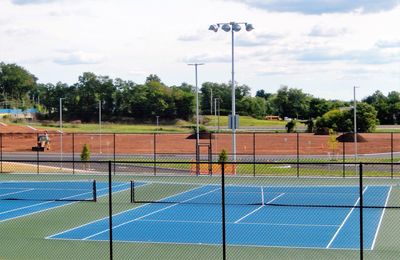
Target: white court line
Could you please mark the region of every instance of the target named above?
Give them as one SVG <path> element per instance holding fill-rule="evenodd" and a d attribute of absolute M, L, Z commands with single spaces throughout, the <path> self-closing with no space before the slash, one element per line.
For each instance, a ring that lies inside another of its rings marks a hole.
<path fill-rule="evenodd" d="M 35 190 L 33 187 L 32 189 L 28 189 L 20 191 L 7 193 L 5 194 L 1 194 L 0 197 L 9 196 L 7 195 L 17 194 L 29 191 Z M 13 190 L 15 190 L 14 188 Z"/>
<path fill-rule="evenodd" d="M 72 202 L 68 203 L 53 207 L 48 208 L 43 210 L 31 212 L 27 214 L 19 215 L 15 217 L 6 219 L 0 220 L 0 223 L 3 222 L 19 218 L 28 216 L 39 213 L 47 211 L 61 207 L 66 206 L 77 203 L 78 201 L 74 202 Z M 47 202 L 33 204 L 28 206 L 16 208 L 8 211 L 2 212 L 0 212 L 0 215 L 3 214 L 20 210 L 33 207 L 47 204 L 56 202 L 54 201 L 45 201 Z M 108 187 L 105 188 L 97 190 L 100 191 L 104 190 L 109 188 Z M 99 196 L 99 197 L 103 197 L 108 195 L 109 194 L 107 194 Z M 118 187 L 124 185 L 122 184 L 118 185 L 113 187 Z M 120 192 L 124 191 L 125 190 L 121 190 Z M 127 184 L 123 183 L 126 185 L 129 185 Z M 79 194 L 82 195 L 84 194 Z M 74 195 L 77 196 L 79 195 Z M 75 196 L 70 196 L 73 197 Z"/>
<path fill-rule="evenodd" d="M 300 224 L 270 223 L 266 223 L 268 222 L 262 223 L 255 223 L 251 222 L 241 223 L 228 222 L 225 224 L 230 224 L 230 225 L 234 224 L 243 225 L 250 225 L 271 226 L 290 226 L 311 227 L 337 227 L 340 225 L 322 225 L 304 224 Z M 153 222 L 174 223 L 185 223 L 206 224 L 222 224 L 222 222 L 216 221 L 200 221 L 180 220 L 168 220 L 148 219 L 142 219 L 138 221 L 145 222 Z"/>
<path fill-rule="evenodd" d="M 234 222 L 236 224 L 237 224 L 242 220 L 258 211 L 265 206 L 265 205 L 270 203 L 274 201 L 285 194 L 286 193 L 281 193 L 281 194 L 277 196 L 271 200 L 267 202 L 264 205 L 264 203 L 259 207 L 251 212 L 242 217 Z"/>
<path fill-rule="evenodd" d="M 112 228 L 112 229 L 116 229 L 117 228 L 133 222 L 154 214 L 165 210 L 176 206 L 194 199 L 204 196 L 208 194 L 216 191 L 220 189 L 221 188 L 218 188 L 210 191 L 191 198 L 183 201 L 179 203 L 174 204 L 160 209 L 144 215 L 134 219 L 120 224 L 113 227 Z M 84 238 L 81 240 L 86 240 L 98 235 L 106 232 L 110 230 L 107 227 L 107 229 Z"/>
<path fill-rule="evenodd" d="M 35 131 L 39 131 L 37 129 L 31 126 L 27 125 L 25 126 Z"/>
<path fill-rule="evenodd" d="M 52 235 L 45 238 L 46 239 L 58 239 L 52 237 L 63 234 L 69 232 L 73 230 L 79 229 L 85 226 L 91 225 L 91 224 L 102 221 L 109 218 L 109 216 L 106 216 L 106 217 L 89 222 L 73 228 L 69 229 L 63 231 Z M 127 213 L 127 212 L 136 210 L 146 206 L 150 205 L 150 203 L 146 203 L 146 204 L 134 208 L 119 212 L 119 213 L 113 215 L 113 217 Z M 176 194 L 163 198 L 164 199 L 166 199 L 183 194 L 194 190 L 199 189 L 206 186 L 202 186 L 193 189 Z M 154 184 L 151 182 L 144 182 L 146 183 L 142 185 L 137 187 L 137 188 L 146 186 L 147 185 Z M 80 240 L 82 239 L 78 239 L 76 240 Z"/>
<path fill-rule="evenodd" d="M 251 248 L 273 248 L 296 249 L 306 249 L 321 250 L 352 251 L 359 251 L 359 248 L 336 248 L 326 249 L 325 247 L 321 247 L 291 246 L 280 246 L 268 245 L 246 244 L 229 244 L 230 247 Z M 199 245 L 199 243 L 195 243 L 187 242 L 189 243 L 177 242 L 164 242 L 136 240 L 115 240 L 112 242 L 125 243 L 137 243 L 141 244 L 146 243 L 156 245 L 161 245 L 165 244 L 172 245 Z M 52 238 L 60 241 L 81 241 L 81 239 L 67 238 Z M 201 245 L 206 246 L 215 246 L 220 247 L 221 245 L 220 243 L 216 244 L 208 243 L 201 243 Z M 96 242 L 103 243 L 109 240 L 94 239 L 89 242 Z M 364 249 L 367 251 L 370 249 Z"/>
<path fill-rule="evenodd" d="M 345 223 L 346 223 L 349 218 L 351 214 L 354 210 L 356 205 L 359 203 L 360 199 L 360 197 L 359 197 L 356 202 L 353 206 L 349 213 L 348 213 L 343 221 L 339 227 L 330 241 L 326 247 L 326 249 L 329 249 L 333 242 L 336 238 L 343 227 Z M 364 194 L 368 187 L 368 185 L 363 191 L 362 193 Z"/>
<path fill-rule="evenodd" d="M 392 186 L 391 186 L 388 193 L 385 203 L 384 208 L 381 215 L 378 225 L 378 229 L 377 227 L 376 231 L 371 248 L 371 250 L 373 250 L 375 246 L 377 238 L 382 222 L 386 209 L 386 208 L 388 204 L 389 198 L 392 190 Z"/>

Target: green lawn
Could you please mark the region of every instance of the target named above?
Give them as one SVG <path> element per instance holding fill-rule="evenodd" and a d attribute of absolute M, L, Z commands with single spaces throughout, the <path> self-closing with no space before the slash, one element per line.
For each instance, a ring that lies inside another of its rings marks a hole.
<path fill-rule="evenodd" d="M 159 132 L 170 133 L 191 132 L 195 123 L 179 120 L 178 121 L 162 122 L 157 129 L 157 124 L 152 123 L 146 124 L 124 124 L 103 122 L 101 128 L 101 133 L 150 133 Z M 260 127 L 265 126 L 278 126 L 283 127 L 286 125 L 286 121 L 262 120 L 256 119 L 249 116 L 240 116 L 240 127 L 252 126 L 256 126 Z M 100 127 L 98 123 L 87 123 L 73 124 L 65 122 L 63 124 L 63 131 L 68 132 L 100 132 Z M 38 122 L 29 123 L 29 125 L 41 130 L 53 130 L 55 131 L 60 129 L 59 122 L 48 122 L 44 123 Z M 203 119 L 205 128 L 208 126 L 213 127 L 217 125 L 217 117 L 213 116 L 204 116 Z M 220 116 L 220 127 L 226 128 L 228 121 L 228 116 Z M 27 125 L 27 123 L 11 123 L 7 122 L 7 124 L 13 125 Z"/>
<path fill-rule="evenodd" d="M 240 116 L 240 126 L 258 126 L 262 127 L 263 126 L 279 126 L 284 127 L 287 123 L 286 121 L 268 120 L 262 120 L 258 119 L 248 116 Z M 218 117 L 214 116 L 204 116 L 205 125 L 208 126 L 216 126 L 218 122 Z M 225 126 L 225 128 L 228 124 L 228 116 L 220 116 L 220 126 Z"/>

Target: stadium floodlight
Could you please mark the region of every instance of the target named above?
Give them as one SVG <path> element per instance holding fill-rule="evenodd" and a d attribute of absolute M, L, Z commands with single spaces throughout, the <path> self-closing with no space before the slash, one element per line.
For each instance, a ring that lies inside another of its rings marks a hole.
<path fill-rule="evenodd" d="M 230 22 L 228 23 L 219 23 L 210 25 L 209 30 L 211 30 L 215 32 L 217 32 L 219 27 L 221 26 L 222 30 L 226 32 L 230 32 L 231 30 L 232 56 L 231 62 L 232 72 L 231 87 L 232 95 L 231 93 L 232 99 L 232 110 L 231 117 L 232 121 L 231 125 L 232 131 L 232 145 L 233 161 L 236 162 L 236 127 L 238 122 L 236 122 L 237 118 L 236 115 L 235 92 L 234 68 L 234 32 L 238 32 L 242 29 L 241 28 L 240 24 L 244 24 L 247 32 L 254 30 L 253 24 L 240 22 L 239 23 L 235 22 Z"/>
<path fill-rule="evenodd" d="M 236 32 L 239 32 L 241 30 L 241 26 L 237 23 L 233 23 L 232 26 L 232 30 Z"/>
<path fill-rule="evenodd" d="M 249 23 L 245 23 L 246 32 L 247 30 L 248 32 L 253 30 L 254 29 L 253 25 Z"/>
<path fill-rule="evenodd" d="M 214 24 L 212 25 L 210 25 L 209 30 L 211 30 L 215 32 L 217 32 L 219 27 L 218 25 Z"/>
<path fill-rule="evenodd" d="M 224 32 L 229 32 L 231 30 L 231 26 L 229 24 L 225 23 L 226 24 L 223 24 L 221 28 L 222 28 L 222 30 L 226 31 Z"/>

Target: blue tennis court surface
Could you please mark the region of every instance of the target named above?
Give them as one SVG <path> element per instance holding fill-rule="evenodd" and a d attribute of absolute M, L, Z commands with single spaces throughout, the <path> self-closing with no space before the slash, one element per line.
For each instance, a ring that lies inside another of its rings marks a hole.
<path fill-rule="evenodd" d="M 71 204 L 73 200 L 80 201 L 89 200 L 93 198 L 93 182 L 87 181 L 76 181 L 72 182 L 66 181 L 42 182 L 38 181 L 33 182 L 13 181 L 8 181 L 4 182 L 0 182 L 0 223 L 8 220 L 26 216 L 40 212 Z M 104 196 L 108 194 L 108 183 L 96 183 L 97 196 Z M 129 183 L 113 183 L 112 191 L 116 192 L 129 189 Z"/>
<path fill-rule="evenodd" d="M 227 194 L 226 217 L 226 236 L 228 245 L 247 246 L 305 248 L 344 249 L 359 249 L 359 209 L 355 206 L 359 204 L 358 187 L 352 186 L 321 186 L 251 187 L 230 185 L 226 187 Z M 169 203 L 148 203 L 113 216 L 113 241 L 148 243 L 196 244 L 220 245 L 222 241 L 221 234 L 221 206 L 211 202 L 220 197 L 221 191 L 220 186 L 205 185 L 165 198 L 160 201 Z M 53 239 L 102 241 L 109 240 L 108 217 L 47 237 Z M 364 213 L 364 248 L 373 249 L 384 212 L 383 208 L 365 208 Z M 364 200 L 364 205 L 383 207 L 387 203 L 391 189 L 389 186 L 365 186 L 363 190 Z M 236 196 L 243 198 L 244 202 L 253 200 L 255 196 L 262 201 L 261 205 L 242 205 L 229 201 L 233 193 L 232 200 L 237 200 Z M 353 205 L 349 207 L 312 207 L 290 206 L 272 206 L 272 204 L 325 205 Z M 251 200 L 247 194 L 253 194 Z M 211 203 L 203 203 L 199 201 L 208 201 Z"/>

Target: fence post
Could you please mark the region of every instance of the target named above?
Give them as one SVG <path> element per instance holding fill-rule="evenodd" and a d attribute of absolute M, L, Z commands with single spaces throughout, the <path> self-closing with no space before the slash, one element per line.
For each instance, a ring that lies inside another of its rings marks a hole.
<path fill-rule="evenodd" d="M 221 164 L 221 178 L 222 176 L 221 183 L 221 200 L 222 218 L 222 234 L 223 260 L 226 260 L 226 226 L 225 207 L 225 162 L 222 161 Z"/>
<path fill-rule="evenodd" d="M 393 166 L 394 160 L 393 154 L 394 152 L 394 146 L 393 148 L 394 143 L 393 136 L 393 132 L 391 132 L 391 176 L 392 180 L 394 176 L 393 177 L 394 173 L 394 164 Z"/>
<path fill-rule="evenodd" d="M 37 150 L 36 154 L 37 152 L 36 158 L 37 156 L 36 160 L 37 158 L 37 173 L 38 175 L 40 171 L 39 168 L 39 149 L 37 149 Z M 36 140 L 39 141 L 39 133 L 37 133 L 36 136 Z M 46 144 L 44 148 L 45 150 L 46 148 Z"/>
<path fill-rule="evenodd" d="M 75 174 L 75 133 L 72 133 L 72 164 L 73 174 Z"/>
<path fill-rule="evenodd" d="M 211 176 L 213 173 L 212 160 L 213 162 L 212 146 L 212 132 L 210 132 L 209 135 L 209 159 L 208 157 L 209 161 L 209 172 Z"/>
<path fill-rule="evenodd" d="M 114 259 L 113 258 L 113 243 L 112 216 L 112 172 L 111 161 L 108 161 L 108 186 L 109 190 L 108 194 L 109 198 L 109 238 L 110 260 Z"/>
<path fill-rule="evenodd" d="M 153 162 L 154 160 L 153 165 L 153 169 L 154 173 L 153 173 L 155 177 L 157 174 L 156 164 L 157 162 L 157 146 L 156 148 L 157 136 L 156 138 L 157 133 L 153 133 Z"/>
<path fill-rule="evenodd" d="M 196 138 L 196 143 L 195 141 L 196 146 L 195 150 L 196 156 L 195 154 L 196 160 L 196 175 L 199 175 L 200 171 L 199 160 L 200 162 L 200 154 L 199 143 L 198 138 Z M 198 133 L 196 130 L 196 137 L 198 134 Z"/>
<path fill-rule="evenodd" d="M 113 162 L 114 160 L 113 169 L 113 173 L 115 176 L 116 172 L 116 135 L 117 134 L 113 133 Z"/>
<path fill-rule="evenodd" d="M 299 156 L 300 151 L 299 146 L 299 134 L 297 131 L 296 135 L 297 143 L 297 177 L 299 177 L 299 164 L 300 156 L 299 158 L 300 154 Z"/>
<path fill-rule="evenodd" d="M 3 171 L 3 133 L 0 133 L 0 168 L 1 166 L 0 173 L 4 172 Z"/>
<path fill-rule="evenodd" d="M 257 133 L 253 132 L 253 175 L 255 178 L 256 174 L 256 146 L 255 148 L 256 140 L 256 134 Z"/>
<path fill-rule="evenodd" d="M 343 155 L 343 178 L 345 178 L 346 171 L 345 166 L 346 168 L 346 160 L 345 149 L 346 145 L 345 147 L 345 143 L 344 141 L 342 142 L 343 148 L 343 153 L 342 151 Z"/>
<path fill-rule="evenodd" d="M 360 197 L 359 204 L 360 212 L 359 216 L 360 228 L 360 260 L 363 260 L 363 253 L 364 249 L 363 244 L 363 165 L 361 162 L 359 165 L 359 199 Z"/>

